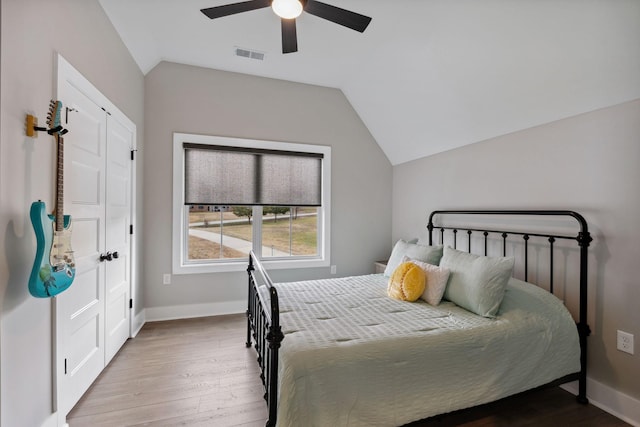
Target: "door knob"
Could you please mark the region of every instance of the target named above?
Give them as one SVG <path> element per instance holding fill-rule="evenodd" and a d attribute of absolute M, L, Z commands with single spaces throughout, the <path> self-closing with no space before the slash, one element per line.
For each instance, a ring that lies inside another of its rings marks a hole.
<path fill-rule="evenodd" d="M 114 259 L 120 258 L 119 257 L 119 255 L 117 251 L 114 251 L 112 255 Z"/>
<path fill-rule="evenodd" d="M 100 261 L 103 262 L 106 260 L 107 261 L 111 261 L 113 258 L 113 254 L 110 252 L 105 253 L 107 254 L 101 254 L 100 257 Z"/>

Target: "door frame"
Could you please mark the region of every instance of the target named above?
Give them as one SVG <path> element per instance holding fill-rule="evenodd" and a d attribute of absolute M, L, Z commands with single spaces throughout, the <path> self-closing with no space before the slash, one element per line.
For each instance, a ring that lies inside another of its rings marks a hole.
<path fill-rule="evenodd" d="M 65 82 L 69 82 L 97 105 L 105 110 L 105 114 L 109 114 L 132 133 L 132 151 L 137 152 L 137 136 L 135 123 L 130 119 L 62 56 L 59 52 L 56 56 L 54 71 L 55 75 L 55 95 L 57 99 L 61 87 Z M 53 375 L 53 401 L 54 411 L 57 412 L 58 426 L 66 426 L 66 415 L 59 411 L 61 398 L 64 392 L 61 379 L 64 375 L 64 357 L 61 339 L 56 298 L 52 298 L 52 333 L 53 349 L 52 353 Z M 137 257 L 135 239 L 136 233 L 130 237 L 130 250 L 129 291 L 130 299 L 135 301 L 136 279 L 136 261 Z M 136 221 L 136 162 L 132 161 L 130 176 L 131 205 L 130 220 L 134 230 L 137 230 Z M 133 337 L 138 332 L 134 330 L 134 308 L 129 308 L 129 337 Z"/>

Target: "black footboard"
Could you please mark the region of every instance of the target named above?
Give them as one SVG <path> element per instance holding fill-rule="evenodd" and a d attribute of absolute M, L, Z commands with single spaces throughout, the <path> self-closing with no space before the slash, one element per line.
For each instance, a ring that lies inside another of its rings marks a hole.
<path fill-rule="evenodd" d="M 257 359 L 261 370 L 261 377 L 265 390 L 264 397 L 267 403 L 269 413 L 266 426 L 275 426 L 277 414 L 278 384 L 278 355 L 280 344 L 284 337 L 280 327 L 278 297 L 277 291 L 255 255 L 252 251 L 249 256 L 248 277 L 247 340 L 245 346 L 250 347 L 253 339 L 254 345 L 258 355 Z"/>

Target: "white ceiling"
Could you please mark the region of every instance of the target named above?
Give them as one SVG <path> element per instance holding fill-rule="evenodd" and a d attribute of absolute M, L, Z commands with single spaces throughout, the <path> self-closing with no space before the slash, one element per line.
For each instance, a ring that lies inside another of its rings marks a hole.
<path fill-rule="evenodd" d="M 280 23 L 269 7 L 210 21 L 199 9 L 235 2 L 231 0 L 98 0 L 145 75 L 162 60 L 337 88 L 343 91 L 393 165 L 461 146 L 640 97 L 640 0 L 328 0 L 324 2 L 373 17 L 372 23 L 362 34 L 305 13 L 297 21 L 299 53 L 281 54 Z M 235 56 L 235 46 L 265 52 L 264 62 Z"/>

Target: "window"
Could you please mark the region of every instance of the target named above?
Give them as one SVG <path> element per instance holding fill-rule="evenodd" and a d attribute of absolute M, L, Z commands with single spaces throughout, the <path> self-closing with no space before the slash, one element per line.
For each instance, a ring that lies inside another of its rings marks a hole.
<path fill-rule="evenodd" d="M 295 268 L 329 266 L 330 147 L 323 146 L 174 133 L 173 191 L 173 270 L 175 274 L 245 270 L 249 251 L 253 250 L 271 268 Z"/>

